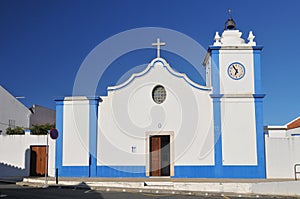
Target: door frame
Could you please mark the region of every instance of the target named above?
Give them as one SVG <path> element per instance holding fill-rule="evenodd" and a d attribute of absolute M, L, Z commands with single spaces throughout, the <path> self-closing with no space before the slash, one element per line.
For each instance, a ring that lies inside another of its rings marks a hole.
<path fill-rule="evenodd" d="M 163 136 L 165 135 L 170 136 L 170 176 L 174 176 L 174 132 L 172 131 L 158 131 L 154 132 L 146 132 L 146 176 L 147 176 L 151 177 L 150 173 L 150 163 L 151 165 L 150 158 L 150 137 L 153 136 Z M 153 176 L 156 177 L 169 177 L 167 176 Z"/>

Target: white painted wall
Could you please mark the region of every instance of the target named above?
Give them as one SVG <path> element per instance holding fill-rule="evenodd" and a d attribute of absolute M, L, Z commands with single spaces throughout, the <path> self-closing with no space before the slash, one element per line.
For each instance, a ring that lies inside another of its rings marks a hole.
<path fill-rule="evenodd" d="M 252 48 L 246 47 L 240 37 L 242 35 L 237 31 L 228 31 L 231 35 L 228 36 L 228 41 L 223 39 L 226 44 L 230 46 L 235 42 L 239 43 L 236 48 L 230 47 L 223 47 L 219 50 L 220 78 L 220 93 L 225 95 L 221 100 L 222 145 L 223 161 L 223 165 L 257 165 L 257 154 L 256 131 L 255 111 L 254 100 L 252 94 L 254 94 L 254 73 L 253 52 Z M 238 80 L 232 79 L 228 74 L 228 67 L 235 62 L 240 62 L 245 68 L 245 74 L 243 78 Z"/>
<path fill-rule="evenodd" d="M 268 132 L 269 137 L 274 138 L 285 138 L 289 135 L 287 135 L 286 125 L 284 128 L 280 129 L 269 129 Z"/>
<path fill-rule="evenodd" d="M 220 76 L 220 93 L 225 94 L 253 94 L 254 92 L 254 81 L 253 54 L 253 50 L 251 49 L 243 49 L 237 50 L 239 49 L 229 50 L 230 49 L 222 50 L 222 47 L 219 52 Z M 238 62 L 242 64 L 245 68 L 245 74 L 243 78 L 239 80 L 233 80 L 228 74 L 228 66 L 234 62 Z"/>
<path fill-rule="evenodd" d="M 257 165 L 257 155 L 256 132 L 256 128 L 254 100 L 253 98 L 223 98 L 221 105 L 222 137 L 223 165 Z"/>
<path fill-rule="evenodd" d="M 291 135 L 295 134 L 299 135 L 300 133 L 300 127 L 292 129 L 290 129 L 288 130 L 286 134 L 288 135 L 286 136 L 293 136 Z"/>
<path fill-rule="evenodd" d="M 167 69 L 157 62 L 144 76 L 138 77 L 124 87 L 117 90 L 109 91 L 107 97 L 102 97 L 103 101 L 99 105 L 98 144 L 98 165 L 136 165 L 145 166 L 146 162 L 146 133 L 163 131 L 174 132 L 174 160 L 176 165 L 214 165 L 214 151 L 212 103 L 209 95 L 211 91 L 205 91 L 195 88 L 188 84 L 184 78 L 172 75 Z M 152 90 L 157 85 L 163 85 L 167 92 L 166 102 L 157 105 L 152 99 Z M 136 152 L 131 151 L 132 146 L 136 146 Z"/>
<path fill-rule="evenodd" d="M 7 128 L 8 128 L 9 120 L 15 120 L 15 126 L 23 127 L 27 128 L 29 127 L 29 123 L 30 115 L 31 114 L 30 110 L 26 107 L 13 96 L 6 90 L 1 86 L 0 87 L 0 111 L 1 109 L 0 118 L 0 129 L 2 132 L 2 134 L 5 133 Z"/>
<path fill-rule="evenodd" d="M 265 136 L 266 150 L 266 158 L 267 174 L 267 178 L 294 178 L 294 164 L 300 164 L 300 138 L 299 136 L 287 137 L 281 137 L 283 138 L 275 137 L 271 137 L 267 135 Z M 299 174 L 298 177 L 300 177 Z"/>
<path fill-rule="evenodd" d="M 30 172 L 30 145 L 37 145 L 46 146 L 46 135 L 31 135 L 25 134 L 27 135 L 4 135 L 0 136 L 0 176 L 29 176 Z M 55 141 L 49 137 L 49 165 L 48 169 L 50 177 L 55 175 Z"/>
<path fill-rule="evenodd" d="M 63 115 L 64 113 L 63 128 L 63 149 L 62 162 L 63 166 L 89 166 L 89 100 L 85 97 L 66 97 L 64 102 Z"/>
<path fill-rule="evenodd" d="M 266 151 L 266 155 L 267 177 L 270 178 L 294 178 L 294 164 L 300 164 L 300 128 L 290 129 L 286 129 L 287 126 L 266 126 L 267 134 L 265 135 Z M 300 167 L 298 167 L 296 171 L 300 171 Z M 298 173 L 297 177 L 300 178 L 300 176 Z M 297 136 L 291 136 L 295 134 Z"/>

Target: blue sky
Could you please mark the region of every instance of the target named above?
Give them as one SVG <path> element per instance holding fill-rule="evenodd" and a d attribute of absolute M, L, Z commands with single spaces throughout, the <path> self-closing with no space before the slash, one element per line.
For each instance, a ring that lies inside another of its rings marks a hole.
<path fill-rule="evenodd" d="M 295 0 L 277 1 L 263 1 L 259 0 L 247 1 L 231 1 L 171 0 L 160 1 L 156 0 L 147 1 L 141 0 L 101 0 L 97 1 L 87 0 L 0 0 L 0 55 L 1 75 L 0 84 L 15 96 L 23 96 L 27 98 L 21 100 L 26 106 L 30 106 L 34 103 L 55 109 L 54 98 L 61 96 L 71 95 L 76 74 L 87 55 L 101 42 L 114 35 L 127 30 L 144 27 L 159 27 L 171 29 L 185 34 L 198 42 L 205 48 L 212 44 L 215 31 L 223 32 L 224 24 L 228 17 L 227 12 L 228 7 L 232 9 L 232 15 L 237 24 L 237 28 L 243 32 L 243 38 L 247 37 L 250 30 L 254 32 L 256 42 L 264 47 L 262 58 L 262 82 L 263 90 L 266 95 L 264 103 L 264 124 L 284 124 L 300 115 L 300 98 L 299 85 L 300 61 L 299 56 L 300 36 L 299 13 L 300 2 Z M 146 49 L 142 51 L 135 51 L 122 56 L 105 72 L 105 77 L 101 81 L 96 94 L 102 94 L 106 85 L 112 84 L 118 80 L 122 74 L 129 70 L 131 66 L 146 63 L 155 57 L 155 49 Z M 185 61 L 165 51 L 168 61 L 178 66 L 177 71 L 185 70 L 177 65 L 186 65 Z M 191 79 L 201 82 L 195 75 Z M 192 77 L 193 72 L 189 72 Z"/>

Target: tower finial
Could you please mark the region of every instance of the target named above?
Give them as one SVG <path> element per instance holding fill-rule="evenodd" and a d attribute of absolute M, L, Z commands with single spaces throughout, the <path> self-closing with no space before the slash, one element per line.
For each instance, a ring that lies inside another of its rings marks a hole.
<path fill-rule="evenodd" d="M 231 9 L 227 9 L 229 10 L 227 11 L 229 16 L 229 18 L 225 23 L 224 31 L 225 30 L 235 30 L 236 28 L 236 24 L 232 17 L 232 11 Z"/>

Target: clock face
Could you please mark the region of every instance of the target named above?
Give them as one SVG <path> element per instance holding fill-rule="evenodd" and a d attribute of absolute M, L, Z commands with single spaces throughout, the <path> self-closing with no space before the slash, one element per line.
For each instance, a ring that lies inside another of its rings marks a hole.
<path fill-rule="evenodd" d="M 231 78 L 235 80 L 238 80 L 244 77 L 245 73 L 245 69 L 243 65 L 239 63 L 235 62 L 236 63 L 232 63 L 228 68 L 228 73 Z"/>

